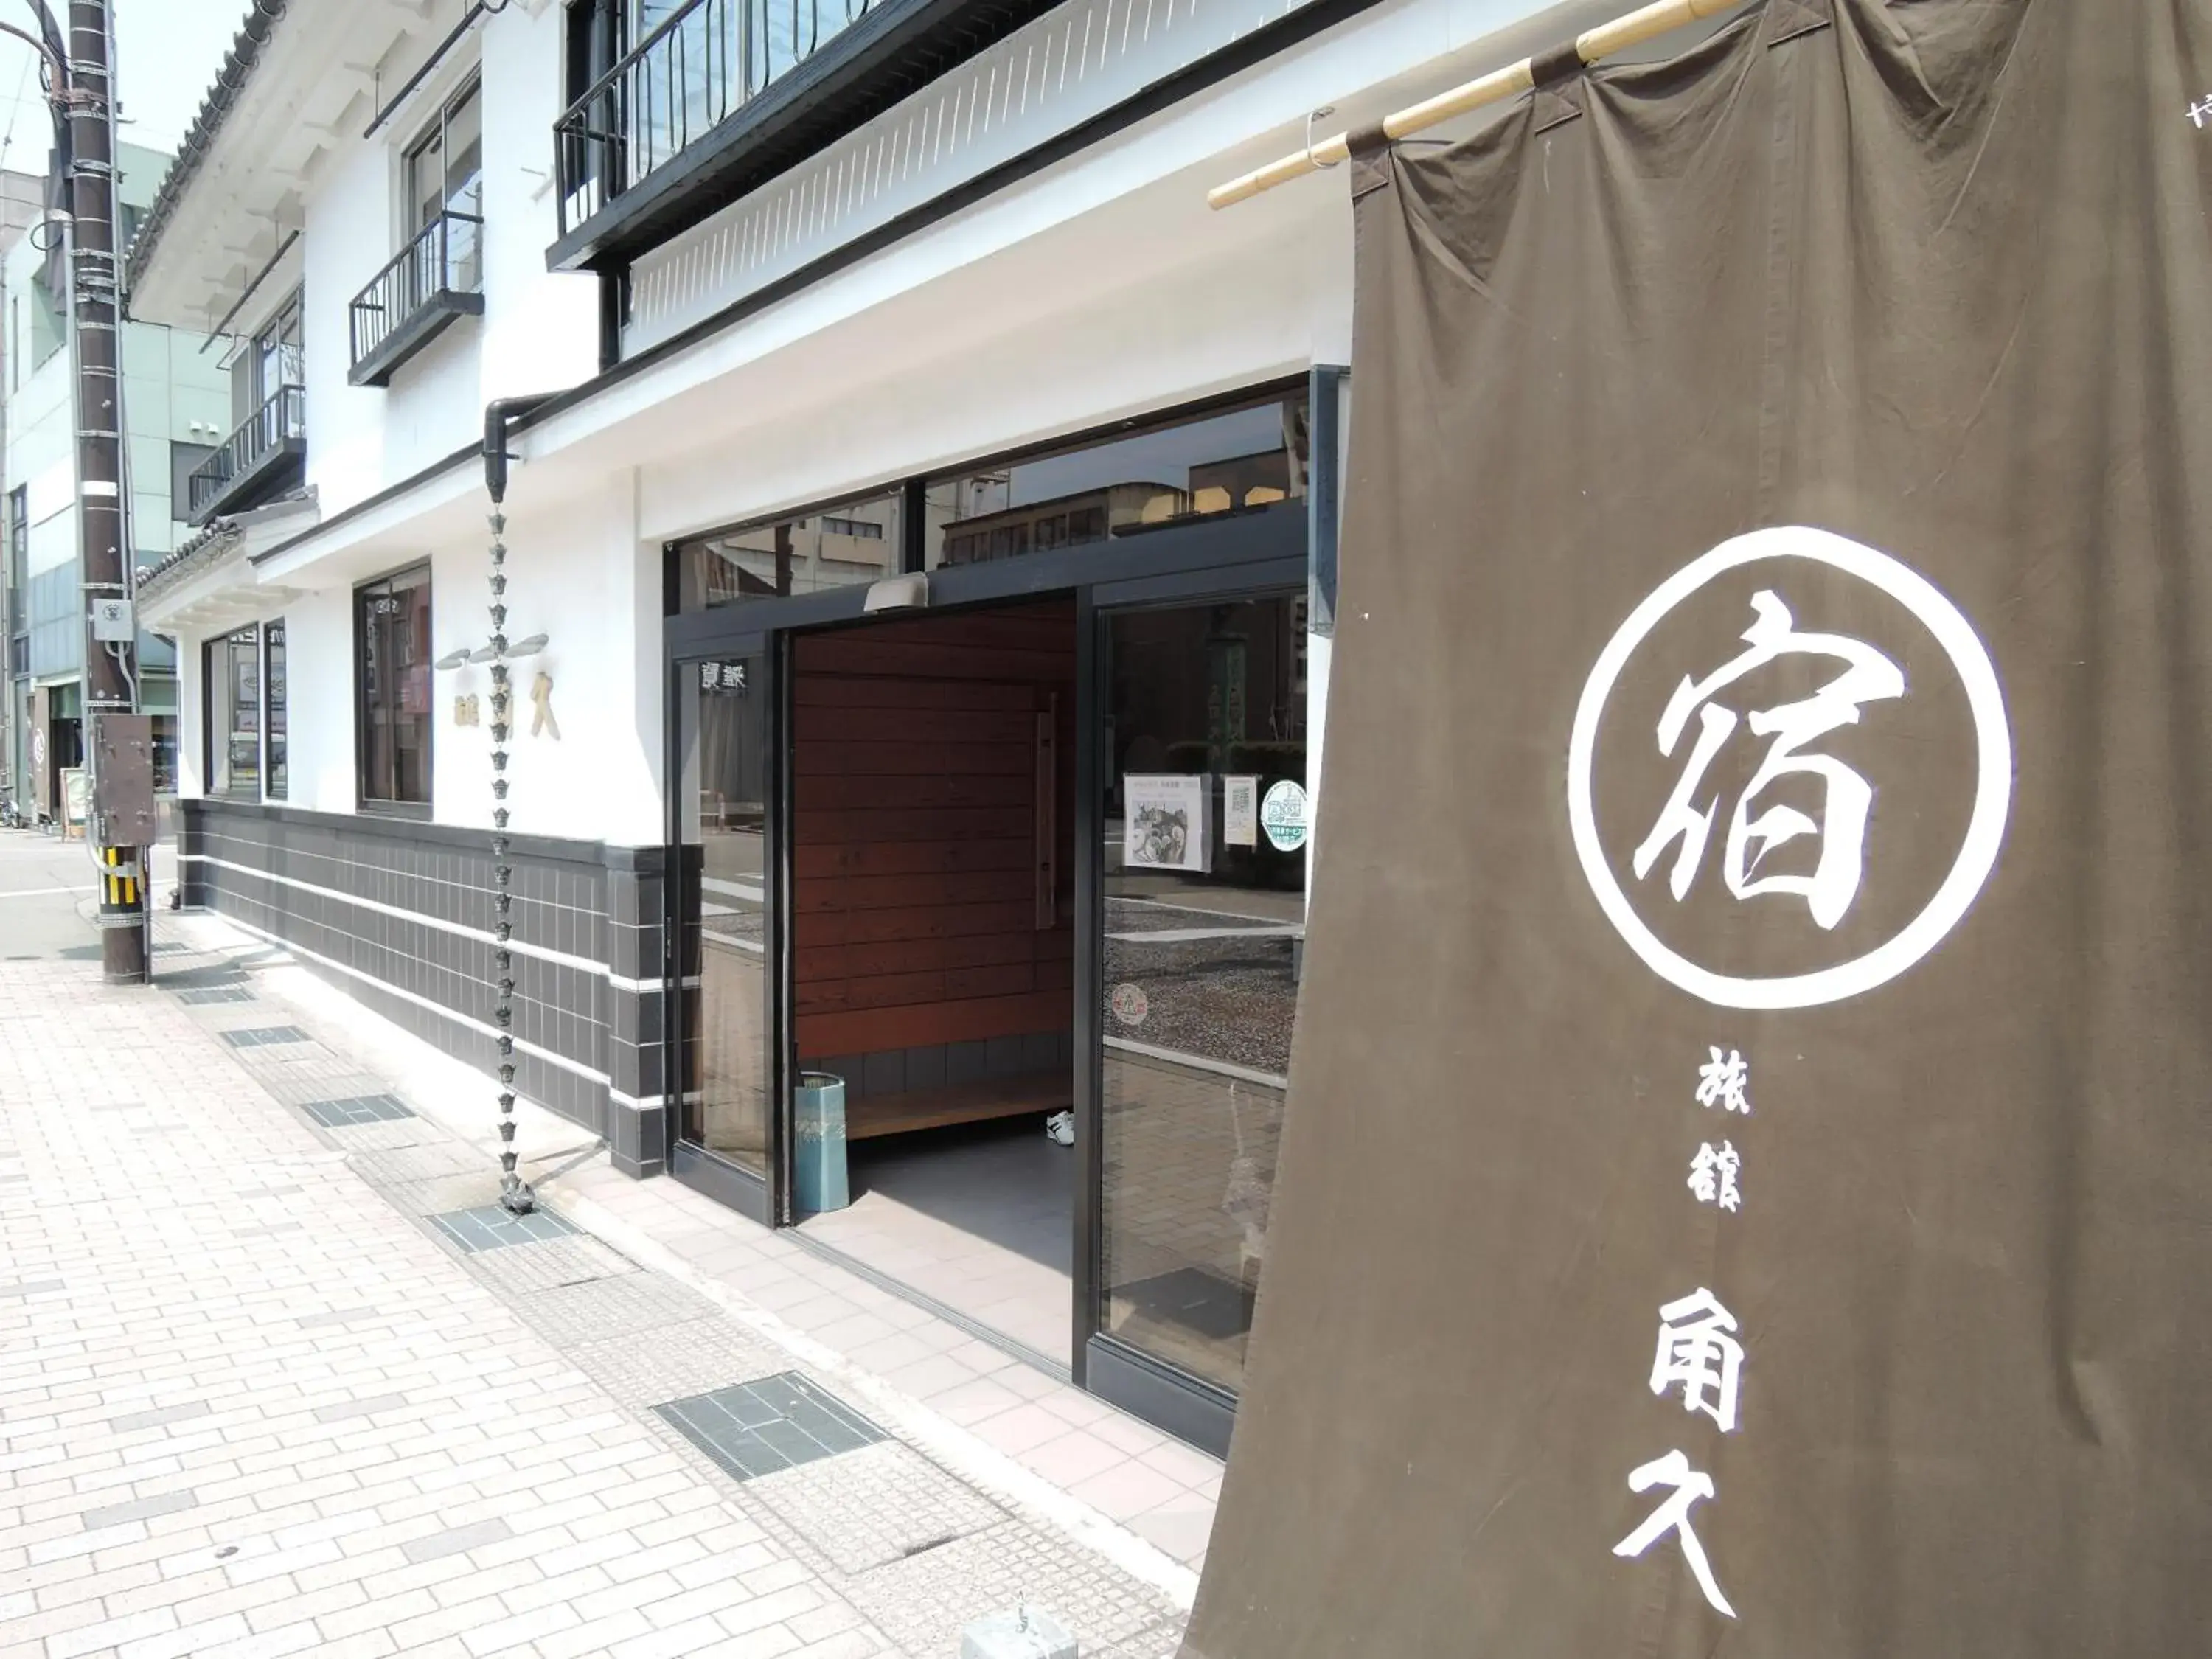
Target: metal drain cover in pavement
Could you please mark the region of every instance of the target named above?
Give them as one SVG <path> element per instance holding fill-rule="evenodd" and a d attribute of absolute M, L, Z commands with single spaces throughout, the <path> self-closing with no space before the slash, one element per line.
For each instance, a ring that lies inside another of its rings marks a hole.
<path fill-rule="evenodd" d="M 884 1432 L 797 1373 L 787 1372 L 655 1407 L 655 1412 L 731 1475 L 741 1482 L 884 1441 Z"/>
<path fill-rule="evenodd" d="M 224 1030 L 220 1034 L 231 1045 L 240 1048 L 276 1045 L 307 1042 L 308 1034 L 293 1024 L 263 1028 L 248 1028 Z"/>
<path fill-rule="evenodd" d="M 184 990 L 177 993 L 179 1002 L 191 1006 L 246 1002 L 252 1000 L 252 994 L 246 989 L 236 988 L 214 987 Z"/>
<path fill-rule="evenodd" d="M 315 1121 L 325 1127 L 357 1127 L 375 1122 L 410 1118 L 416 1115 L 409 1107 L 390 1094 L 381 1094 L 305 1103 L 304 1109 Z"/>
<path fill-rule="evenodd" d="M 554 1212 L 541 1208 L 525 1215 L 514 1215 L 496 1204 L 434 1215 L 428 1219 L 465 1252 L 473 1253 L 517 1244 L 549 1240 L 576 1233 L 579 1230 Z"/>

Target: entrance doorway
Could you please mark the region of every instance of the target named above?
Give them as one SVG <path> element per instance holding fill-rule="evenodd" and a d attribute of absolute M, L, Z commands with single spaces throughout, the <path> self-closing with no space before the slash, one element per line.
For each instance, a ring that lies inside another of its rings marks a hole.
<path fill-rule="evenodd" d="M 1076 1179 L 1074 1045 L 1076 605 L 1063 599 L 880 622 L 798 636 L 791 647 L 792 787 L 790 906 L 792 1033 L 798 1069 L 843 1081 L 851 1206 L 799 1221 L 803 1233 L 1062 1367 L 1069 1358 Z"/>
<path fill-rule="evenodd" d="M 1311 531 L 1334 497 L 1306 483 L 1334 467 L 1334 439 L 1309 447 L 1303 390 L 1012 457 L 676 544 L 668 567 L 671 811 L 665 947 L 653 916 L 636 928 L 640 970 L 659 951 L 672 1018 L 661 1048 L 637 1055 L 641 1090 L 665 1089 L 669 1170 L 684 1182 L 1186 1440 L 1226 1448 L 1263 1269 L 1304 931 L 1308 593 L 1331 591 Z M 813 1073 L 843 1082 L 850 1204 L 824 1212 Z M 1046 1126 L 1072 1107 L 1071 1134 Z"/>

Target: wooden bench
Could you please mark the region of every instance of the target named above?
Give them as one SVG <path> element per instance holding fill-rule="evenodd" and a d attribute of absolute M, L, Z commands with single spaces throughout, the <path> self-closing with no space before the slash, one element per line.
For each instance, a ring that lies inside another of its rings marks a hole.
<path fill-rule="evenodd" d="M 1018 1116 L 1047 1115 L 1073 1107 L 1072 1078 L 1065 1072 L 1025 1074 L 921 1090 L 847 1099 L 846 1112 L 848 1140 Z"/>

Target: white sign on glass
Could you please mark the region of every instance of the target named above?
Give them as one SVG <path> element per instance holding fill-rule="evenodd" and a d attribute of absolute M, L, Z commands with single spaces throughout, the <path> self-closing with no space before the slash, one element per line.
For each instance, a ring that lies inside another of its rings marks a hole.
<path fill-rule="evenodd" d="M 1259 828 L 1259 777 L 1231 775 L 1223 778 L 1223 800 L 1224 843 L 1230 847 L 1256 848 Z"/>

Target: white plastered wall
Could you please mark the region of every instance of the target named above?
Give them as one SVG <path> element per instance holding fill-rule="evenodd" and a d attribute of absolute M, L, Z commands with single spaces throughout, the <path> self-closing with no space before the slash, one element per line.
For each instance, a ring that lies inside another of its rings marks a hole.
<path fill-rule="evenodd" d="M 308 449 L 307 475 L 326 517 L 402 481 L 480 437 L 484 404 L 492 398 L 562 389 L 590 376 L 598 364 L 596 279 L 546 271 L 544 251 L 556 230 L 549 181 L 560 80 L 560 8 L 513 9 L 486 17 L 374 137 L 352 137 L 320 166 L 307 198 L 304 233 Z M 400 248 L 404 232 L 404 152 L 428 128 L 442 102 L 480 73 L 483 126 L 483 315 L 458 319 L 380 389 L 350 386 L 349 303 Z"/>

